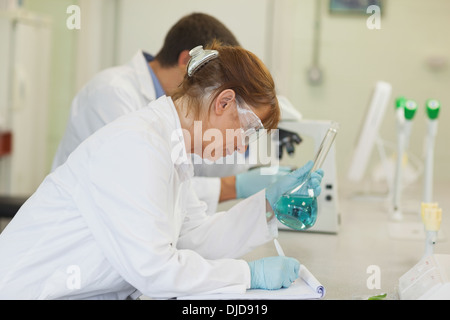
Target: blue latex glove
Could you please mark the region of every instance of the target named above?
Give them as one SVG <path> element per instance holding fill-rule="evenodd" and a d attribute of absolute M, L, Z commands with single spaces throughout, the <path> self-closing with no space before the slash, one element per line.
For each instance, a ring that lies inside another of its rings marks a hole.
<path fill-rule="evenodd" d="M 246 198 L 262 190 L 271 184 L 275 182 L 281 177 L 287 174 L 292 171 L 289 167 L 284 167 L 280 166 L 277 171 L 272 174 L 261 174 L 261 168 L 256 168 L 236 175 L 236 181 L 235 185 L 236 189 L 236 198 Z"/>
<path fill-rule="evenodd" d="M 282 256 L 275 257 L 268 257 L 253 261 L 248 263 L 251 271 L 251 289 L 262 289 L 271 290 L 289 287 L 293 281 L 295 281 L 298 277 L 300 263 L 296 259 Z"/>
<path fill-rule="evenodd" d="M 270 185 L 266 188 L 266 198 L 269 202 L 272 208 L 273 208 L 280 197 L 286 192 L 294 188 L 300 184 L 306 177 L 312 168 L 313 166 L 313 161 L 308 161 L 304 166 L 284 176 L 279 179 L 274 183 Z M 312 173 L 310 179 L 307 183 L 308 183 L 309 188 L 313 189 L 315 197 L 319 196 L 321 192 L 321 188 L 320 184 L 322 180 L 324 173 L 322 169 L 319 169 Z"/>

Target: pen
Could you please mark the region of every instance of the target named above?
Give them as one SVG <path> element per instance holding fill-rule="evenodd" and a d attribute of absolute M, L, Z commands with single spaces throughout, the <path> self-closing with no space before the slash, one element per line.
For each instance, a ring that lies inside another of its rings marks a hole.
<path fill-rule="evenodd" d="M 281 246 L 276 238 L 274 238 L 274 242 L 277 252 L 279 256 L 285 256 L 283 249 L 282 250 Z"/>

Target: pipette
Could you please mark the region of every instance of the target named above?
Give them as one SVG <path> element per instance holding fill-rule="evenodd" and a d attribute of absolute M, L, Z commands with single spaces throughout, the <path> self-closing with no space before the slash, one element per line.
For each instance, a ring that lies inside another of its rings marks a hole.
<path fill-rule="evenodd" d="M 424 223 L 426 234 L 425 250 L 424 257 L 432 255 L 434 250 L 434 246 L 437 240 L 437 234 L 440 228 L 442 217 L 442 209 L 439 208 L 437 203 L 421 203 L 421 214 L 423 223 Z"/>
<path fill-rule="evenodd" d="M 396 101 L 397 135 L 398 133 L 397 158 L 395 176 L 393 191 L 393 213 L 392 218 L 395 220 L 402 220 L 403 218 L 400 206 L 402 189 L 402 174 L 405 157 L 405 150 L 407 149 L 412 126 L 412 121 L 415 115 L 417 108 L 416 102 L 412 100 L 407 100 L 403 97 L 399 97 Z"/>
<path fill-rule="evenodd" d="M 393 203 L 393 219 L 397 220 L 401 220 L 402 216 L 401 212 L 399 208 L 399 200 L 402 165 L 403 158 L 404 138 L 403 127 L 405 120 L 404 106 L 406 101 L 405 97 L 402 96 L 398 98 L 397 97 L 395 106 L 396 108 L 397 139 L 397 159 L 396 164 L 395 175 L 393 183 L 393 195 L 392 199 Z"/>
<path fill-rule="evenodd" d="M 428 118 L 428 123 L 427 136 L 425 140 L 425 148 L 426 152 L 425 157 L 424 185 L 423 198 L 423 202 L 428 203 L 432 202 L 432 197 L 433 187 L 432 183 L 433 179 L 433 168 L 434 146 L 438 123 L 437 121 L 440 109 L 440 105 L 439 101 L 432 99 L 426 101 L 426 111 Z"/>
<path fill-rule="evenodd" d="M 437 121 L 440 109 L 440 102 L 433 99 L 426 100 L 426 111 L 428 118 L 428 125 L 427 136 L 425 140 L 425 147 L 426 151 L 425 160 L 424 185 L 423 196 L 423 200 L 421 213 L 422 219 L 425 225 L 426 237 L 425 252 L 425 256 L 433 254 L 434 246 L 437 239 L 437 232 L 438 232 L 442 216 L 442 211 L 437 206 L 437 204 L 432 204 L 433 184 L 433 163 L 435 138 L 437 133 Z"/>

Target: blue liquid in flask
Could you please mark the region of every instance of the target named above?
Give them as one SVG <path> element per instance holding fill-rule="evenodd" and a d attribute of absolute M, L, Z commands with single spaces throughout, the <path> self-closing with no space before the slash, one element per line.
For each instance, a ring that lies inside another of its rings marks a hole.
<path fill-rule="evenodd" d="M 317 217 L 317 201 L 316 197 L 311 197 L 303 195 L 293 194 L 285 194 L 279 198 L 275 206 L 274 212 L 278 220 L 285 225 L 296 230 L 305 230 L 311 227 L 315 224 Z"/>
<path fill-rule="evenodd" d="M 338 129 L 338 123 L 332 123 L 323 139 L 321 144 L 315 156 L 312 168 L 303 181 L 292 190 L 285 192 L 278 200 L 275 205 L 274 211 L 275 215 L 279 221 L 288 227 L 297 230 L 305 230 L 313 226 L 316 222 L 318 205 L 316 196 L 308 184 L 312 173 L 321 167 L 335 139 Z"/>

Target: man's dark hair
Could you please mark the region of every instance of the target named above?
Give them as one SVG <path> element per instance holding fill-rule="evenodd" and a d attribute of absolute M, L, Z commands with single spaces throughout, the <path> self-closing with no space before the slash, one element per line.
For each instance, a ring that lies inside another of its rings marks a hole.
<path fill-rule="evenodd" d="M 170 29 L 165 38 L 163 47 L 156 56 L 155 59 L 164 67 L 170 67 L 177 64 L 180 53 L 185 50 L 190 50 L 199 45 L 203 45 L 204 47 L 216 40 L 220 41 L 223 45 L 240 46 L 237 40 L 230 30 L 225 25 L 215 18 L 209 15 L 201 13 L 193 13 L 183 17 Z"/>

